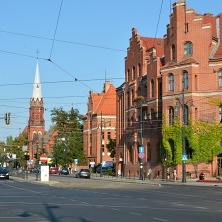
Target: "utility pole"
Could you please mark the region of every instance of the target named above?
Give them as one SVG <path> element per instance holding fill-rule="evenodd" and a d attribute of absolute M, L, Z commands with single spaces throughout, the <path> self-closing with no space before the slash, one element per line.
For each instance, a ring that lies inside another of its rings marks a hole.
<path fill-rule="evenodd" d="M 101 144 L 100 151 L 100 165 L 101 163 L 100 168 L 100 177 L 104 176 L 103 175 L 102 170 L 102 166 L 103 156 L 102 158 L 103 150 L 103 134 L 102 127 L 103 129 L 102 123 L 103 125 L 102 116 L 102 111 L 101 114 L 101 124 L 100 122 L 101 126 L 101 130 L 100 134 L 101 138 L 101 142 L 100 146 Z"/>

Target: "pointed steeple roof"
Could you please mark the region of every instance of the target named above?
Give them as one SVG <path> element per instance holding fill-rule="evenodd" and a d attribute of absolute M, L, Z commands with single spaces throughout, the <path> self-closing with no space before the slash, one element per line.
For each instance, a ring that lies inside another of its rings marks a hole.
<path fill-rule="evenodd" d="M 33 86 L 33 92 L 32 99 L 37 100 L 37 99 L 40 100 L 42 99 L 42 94 L 41 87 L 40 76 L 39 71 L 38 60 L 36 66 L 35 78 Z"/>

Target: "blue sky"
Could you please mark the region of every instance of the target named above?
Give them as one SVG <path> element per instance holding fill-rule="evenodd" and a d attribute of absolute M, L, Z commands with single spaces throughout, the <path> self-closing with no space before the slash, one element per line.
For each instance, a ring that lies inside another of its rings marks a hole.
<path fill-rule="evenodd" d="M 42 86 L 42 91 L 46 112 L 45 110 L 46 131 L 51 124 L 50 111 L 55 107 L 61 107 L 65 110 L 70 110 L 72 106 L 79 110 L 81 114 L 86 114 L 89 91 L 101 92 L 106 72 L 108 78 L 116 88 L 124 82 L 124 59 L 131 35 L 132 28 L 136 26 L 141 36 L 154 37 L 162 37 L 166 32 L 166 26 L 169 22 L 170 4 L 176 1 L 170 0 L 157 0 L 153 1 L 145 0 L 132 1 L 128 0 L 83 0 L 79 1 L 73 0 L 63 0 L 62 5 L 60 0 L 2 0 L 0 4 L 0 74 L 1 78 L 0 85 L 0 140 L 4 141 L 9 134 L 15 137 L 24 129 L 28 122 L 30 101 L 32 94 L 34 77 L 38 51 L 40 75 Z M 187 8 L 194 8 L 197 13 L 205 13 L 209 12 L 216 15 L 222 12 L 222 3 L 217 0 L 187 0 Z M 11 112 L 11 125 L 5 125 L 4 117 L 6 112 Z M 47 61 L 50 57 L 52 62 Z M 162 9 L 160 15 L 161 3 Z"/>

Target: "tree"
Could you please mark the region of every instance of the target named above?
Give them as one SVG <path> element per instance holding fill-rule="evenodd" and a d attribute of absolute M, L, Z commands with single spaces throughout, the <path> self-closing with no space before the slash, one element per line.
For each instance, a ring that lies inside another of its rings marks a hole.
<path fill-rule="evenodd" d="M 74 159 L 78 159 L 80 164 L 85 164 L 87 163 L 86 156 L 83 151 L 83 132 L 82 115 L 80 115 L 78 110 L 72 107 L 70 111 L 68 112 L 63 110 L 63 108 L 54 108 L 51 112 L 52 121 L 55 125 L 55 129 L 58 131 L 58 135 L 56 136 L 54 141 L 55 141 L 53 152 L 53 159 L 52 157 L 53 162 L 57 165 L 64 165 L 62 166 L 68 165 L 73 162 Z"/>
<path fill-rule="evenodd" d="M 219 123 L 211 123 L 203 121 L 199 121 L 194 124 L 190 123 L 185 126 L 186 151 L 187 154 L 191 153 L 187 162 L 195 165 L 196 168 L 199 163 L 206 162 L 211 162 L 214 156 L 216 156 L 222 153 L 222 148 L 221 144 L 222 138 L 222 125 Z M 181 159 L 182 153 L 182 135 L 181 124 L 178 120 L 172 125 L 167 126 L 164 122 L 162 129 L 163 141 L 163 153 L 167 153 L 167 160 L 168 165 L 175 164 L 181 164 L 182 158 Z"/>
<path fill-rule="evenodd" d="M 111 154 L 110 153 L 110 157 L 114 158 L 116 153 L 116 140 L 114 139 L 109 138 L 109 141 L 107 145 L 106 146 L 108 150 Z"/>
<path fill-rule="evenodd" d="M 26 163 L 24 156 L 24 152 L 22 150 L 22 146 L 26 146 L 28 143 L 28 134 L 26 133 L 22 134 L 21 134 L 17 137 L 13 138 L 12 136 L 8 136 L 6 139 L 6 144 L 4 144 L 5 156 L 5 161 L 9 161 L 11 167 L 15 167 L 19 165 L 20 166 L 24 166 Z M 16 155 L 16 159 L 11 159 L 11 158 L 14 153 Z M 7 153 L 7 157 L 6 155 Z"/>

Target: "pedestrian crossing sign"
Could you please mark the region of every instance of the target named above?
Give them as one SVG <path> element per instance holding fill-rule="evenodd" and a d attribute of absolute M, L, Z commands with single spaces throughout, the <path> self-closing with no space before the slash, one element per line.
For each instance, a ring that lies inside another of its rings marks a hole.
<path fill-rule="evenodd" d="M 188 156 L 186 154 L 182 154 L 182 161 L 187 161 L 188 160 Z"/>

